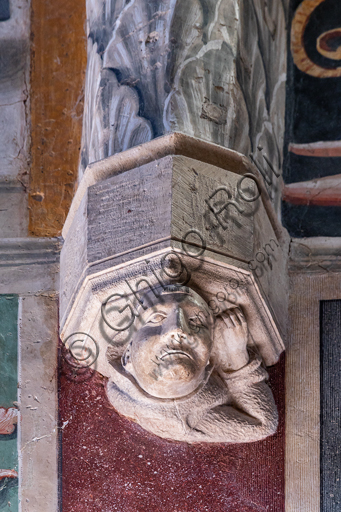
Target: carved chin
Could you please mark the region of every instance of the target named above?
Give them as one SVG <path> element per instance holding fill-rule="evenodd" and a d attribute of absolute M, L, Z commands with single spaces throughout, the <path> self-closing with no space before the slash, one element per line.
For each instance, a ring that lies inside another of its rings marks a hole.
<path fill-rule="evenodd" d="M 192 359 L 182 354 L 173 354 L 164 358 L 158 368 L 153 369 L 153 373 L 146 375 L 135 375 L 141 387 L 151 395 L 160 398 L 177 398 L 185 396 L 193 391 L 197 387 L 202 376 L 198 367 Z"/>
<path fill-rule="evenodd" d="M 163 381 L 180 382 L 189 382 L 197 375 L 198 369 L 193 360 L 190 359 L 184 355 L 180 354 L 174 354 L 165 356 L 162 360 L 163 366 L 161 366 L 160 376 L 158 380 Z"/>

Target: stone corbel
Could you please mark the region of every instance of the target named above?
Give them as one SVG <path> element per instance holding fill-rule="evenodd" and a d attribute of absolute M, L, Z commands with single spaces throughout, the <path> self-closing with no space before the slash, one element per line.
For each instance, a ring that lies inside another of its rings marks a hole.
<path fill-rule="evenodd" d="M 245 157 L 233 151 L 176 133 L 155 140 L 93 164 L 85 172 L 72 205 L 63 233 L 65 241 L 61 255 L 61 337 L 76 368 L 90 367 L 108 378 L 107 396 L 116 409 L 139 423 L 146 429 L 162 437 L 191 442 L 247 442 L 261 439 L 275 432 L 277 423 L 276 410 L 263 366 L 275 365 L 284 349 L 287 301 L 286 271 L 288 240 L 273 211 L 259 173 Z"/>

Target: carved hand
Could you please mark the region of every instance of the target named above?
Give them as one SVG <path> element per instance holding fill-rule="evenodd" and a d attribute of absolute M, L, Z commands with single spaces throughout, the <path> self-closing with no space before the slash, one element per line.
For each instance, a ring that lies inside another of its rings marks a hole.
<path fill-rule="evenodd" d="M 234 371 L 239 369 L 247 364 L 249 359 L 247 350 L 248 328 L 245 318 L 240 308 L 237 307 L 223 312 L 217 317 L 214 332 L 214 348 L 212 354 L 213 363 L 223 371 Z"/>

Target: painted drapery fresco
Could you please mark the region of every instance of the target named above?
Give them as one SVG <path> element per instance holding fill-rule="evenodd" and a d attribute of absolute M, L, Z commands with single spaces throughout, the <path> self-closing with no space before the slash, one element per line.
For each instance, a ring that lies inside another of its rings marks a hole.
<path fill-rule="evenodd" d="M 283 221 L 292 236 L 300 237 L 309 236 L 341 236 L 341 169 L 341 127 L 340 123 L 341 95 L 341 3 L 334 0 L 293 0 L 292 5 L 291 37 L 288 67 L 287 98 L 287 123 L 286 146 L 287 152 L 284 176 Z"/>
<path fill-rule="evenodd" d="M 0 511 L 13 512 L 18 512 L 18 463 L 17 440 L 17 419 L 18 411 L 16 407 L 17 395 L 17 345 L 18 331 L 17 327 L 18 317 L 18 300 L 17 296 L 11 295 L 0 295 L 0 349 L 1 353 L 0 362 Z"/>

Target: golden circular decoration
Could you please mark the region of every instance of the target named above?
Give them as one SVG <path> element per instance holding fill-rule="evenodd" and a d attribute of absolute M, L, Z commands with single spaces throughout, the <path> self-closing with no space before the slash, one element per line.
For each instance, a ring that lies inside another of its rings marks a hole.
<path fill-rule="evenodd" d="M 330 59 L 337 60 L 341 60 L 341 27 L 334 29 L 330 30 L 320 35 L 317 40 L 317 49 L 320 54 Z M 337 42 L 337 47 L 333 50 L 333 42 Z"/>
<path fill-rule="evenodd" d="M 304 0 L 297 9 L 291 27 L 291 50 L 294 62 L 299 69 L 309 75 L 320 78 L 341 77 L 341 67 L 331 69 L 325 68 L 313 62 L 309 57 L 304 47 L 303 37 L 306 27 L 313 12 L 324 0 Z M 341 27 L 324 33 L 317 39 L 317 48 L 320 54 L 337 61 L 341 52 L 340 48 L 333 52 L 329 45 L 332 37 L 335 38 L 337 32 L 337 37 L 341 37 Z M 328 55 L 321 52 L 329 52 Z"/>

